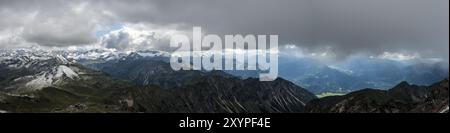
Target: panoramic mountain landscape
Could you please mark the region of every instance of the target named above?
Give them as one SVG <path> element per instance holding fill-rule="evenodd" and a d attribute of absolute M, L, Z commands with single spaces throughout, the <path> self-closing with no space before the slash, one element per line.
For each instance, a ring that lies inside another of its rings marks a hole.
<path fill-rule="evenodd" d="M 352 129 L 356 127 L 384 133 L 387 129 L 398 128 L 405 132 L 422 129 L 427 132 L 436 132 L 448 122 L 449 104 L 450 55 L 449 28 L 449 0 L 225 0 L 0 0 L 0 127 L 4 130 L 10 128 L 14 131 L 24 130 L 66 131 L 92 131 L 99 128 L 101 132 L 108 130 L 129 132 L 135 131 L 200 132 L 270 132 L 316 130 L 334 132 L 338 129 Z"/>
<path fill-rule="evenodd" d="M 416 73 L 407 73 L 401 77 L 392 77 L 392 82 L 386 79 L 381 82 L 379 78 L 368 77 L 360 82 L 361 77 L 356 77 L 325 65 L 316 63 L 288 63 L 290 66 L 283 66 L 281 62 L 279 67 L 296 67 L 287 76 L 281 72 L 281 77 L 273 81 L 263 82 L 253 77 L 237 76 L 236 72 L 212 71 L 175 71 L 171 69 L 168 60 L 171 54 L 161 51 L 151 51 L 121 52 L 104 49 L 64 51 L 35 49 L 27 49 L 1 50 L 0 61 L 0 112 L 138 112 L 161 113 L 285 113 L 289 112 L 318 113 L 393 113 L 410 112 L 414 113 L 425 112 L 443 113 L 448 111 L 448 77 L 440 73 L 442 69 L 438 67 L 422 73 L 423 78 L 405 78 L 409 74 L 418 74 Z M 333 88 L 332 84 L 337 84 L 339 88 L 348 87 L 338 85 L 355 85 L 352 92 L 346 93 L 341 92 L 341 96 L 328 96 L 319 98 L 317 92 L 325 92 L 313 86 L 308 86 L 304 88 L 296 82 L 299 77 L 308 78 L 315 78 L 310 80 L 298 80 L 304 83 L 326 88 Z M 371 87 L 364 81 L 391 83 L 401 79 L 407 80 L 398 83 L 389 89 L 380 88 L 364 89 Z M 406 67 L 425 67 L 421 66 L 409 65 Z M 408 82 L 419 83 L 419 85 L 413 85 Z M 392 73 L 382 77 L 390 77 Z"/>
<path fill-rule="evenodd" d="M 194 0 L 187 2 L 160 0 L 100 0 L 96 1 L 80 0 L 69 1 L 53 0 L 1 0 L 0 8 L 0 113 L 33 112 L 46 113 L 185 113 L 444 113 L 448 112 L 449 46 L 448 0 L 330 0 L 326 1 L 310 0 L 248 0 L 241 2 L 218 0 Z"/>

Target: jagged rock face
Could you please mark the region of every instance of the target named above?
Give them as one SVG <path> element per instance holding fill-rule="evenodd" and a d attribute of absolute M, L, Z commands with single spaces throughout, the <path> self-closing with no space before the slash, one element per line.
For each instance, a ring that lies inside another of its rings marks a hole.
<path fill-rule="evenodd" d="M 424 97 L 424 101 L 422 102 L 413 109 L 412 108 L 412 112 L 431 112 L 448 113 L 449 103 L 449 80 L 448 78 L 438 83 L 432 85 L 428 87 L 428 89 Z"/>
<path fill-rule="evenodd" d="M 311 101 L 307 106 L 307 112 L 322 112 L 345 113 L 404 113 L 408 112 L 417 113 L 421 112 L 432 113 L 436 113 L 445 112 L 445 109 L 448 108 L 448 78 L 442 81 L 427 87 L 411 85 L 404 82 L 387 91 L 382 90 L 366 89 L 348 94 L 344 96 L 339 96 L 327 97 L 320 99 Z"/>
<path fill-rule="evenodd" d="M 163 91 L 145 88 L 138 89 L 137 91 L 131 91 L 130 96 L 134 101 L 135 105 L 133 107 L 135 110 L 143 112 L 178 112 L 201 113 L 215 113 L 219 112 L 226 113 L 242 113 L 281 112 L 303 112 L 304 105 L 311 100 L 316 98 L 316 96 L 302 88 L 297 86 L 290 82 L 283 79 L 278 79 L 271 82 L 261 82 L 257 79 L 250 79 L 242 80 L 235 78 L 226 78 L 219 76 L 207 76 L 199 79 L 196 83 L 178 88 Z M 158 102 L 148 103 L 151 101 L 156 101 Z"/>

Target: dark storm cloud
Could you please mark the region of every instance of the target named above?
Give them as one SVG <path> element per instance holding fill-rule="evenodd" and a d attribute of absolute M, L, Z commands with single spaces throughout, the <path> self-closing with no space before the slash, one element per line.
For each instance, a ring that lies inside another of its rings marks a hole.
<path fill-rule="evenodd" d="M 224 34 L 279 34 L 289 40 L 302 40 L 309 35 L 310 28 L 311 2 L 303 0 L 283 0 L 279 1 L 273 0 L 245 0 L 241 1 L 233 0 L 193 0 L 189 1 L 179 0 L 172 1 L 162 0 L 159 0 L 148 3 L 133 3 L 138 10 L 129 10 L 121 4 L 112 7 L 120 10 L 115 10 L 124 20 L 138 22 L 145 21 L 160 24 L 174 23 L 183 24 L 187 30 L 192 30 L 192 26 L 199 26 L 211 33 Z M 141 5 L 150 5 L 151 9 L 147 9 Z M 135 12 L 143 11 L 139 13 Z"/>
<path fill-rule="evenodd" d="M 191 30 L 192 26 L 202 26 L 208 33 L 225 34 L 280 34 L 280 44 L 294 44 L 312 51 L 320 51 L 324 49 L 331 49 L 338 58 L 360 52 L 367 52 L 373 54 L 379 54 L 385 52 L 404 52 L 419 53 L 425 57 L 440 57 L 448 60 L 449 35 L 448 0 L 284 0 L 280 1 L 272 0 L 247 0 L 241 1 L 211 0 L 175 1 L 160 0 L 156 1 L 141 1 L 131 2 L 134 8 L 130 11 L 127 4 L 112 4 L 108 5 L 122 20 L 136 22 L 148 22 L 160 24 L 174 23 L 179 24 L 184 24 L 186 30 Z"/>
<path fill-rule="evenodd" d="M 0 17 L 9 19 L 0 19 L 0 38 L 3 30 L 13 27 L 23 27 L 23 36 L 25 40 L 45 45 L 77 45 L 89 43 L 93 41 L 95 29 L 102 25 L 116 22 L 125 23 L 150 23 L 156 25 L 165 25 L 174 24 L 179 25 L 178 30 L 192 31 L 192 26 L 201 26 L 205 32 L 223 35 L 228 34 L 279 34 L 281 44 L 294 44 L 311 51 L 326 49 L 333 52 L 339 57 L 344 57 L 351 54 L 362 52 L 377 54 L 385 52 L 396 52 L 400 51 L 418 53 L 425 57 L 439 57 L 448 60 L 449 35 L 448 6 L 448 0 L 243 0 L 239 1 L 235 0 L 129 0 L 81 1 L 51 1 L 18 2 L 0 1 Z M 30 25 L 22 18 L 13 16 L 29 14 L 34 11 L 39 11 L 38 18 L 31 19 L 36 26 Z M 88 3 L 77 13 L 75 9 L 80 6 L 80 3 Z"/>
<path fill-rule="evenodd" d="M 313 45 L 330 43 L 337 49 L 338 55 L 345 55 L 360 51 L 379 53 L 385 51 L 389 51 L 393 52 L 400 51 L 404 51 L 419 52 L 423 56 L 444 58 L 448 60 L 449 36 L 449 14 L 448 0 L 347 0 L 320 0 L 314 2 L 314 13 L 313 17 L 314 23 L 314 41 Z"/>

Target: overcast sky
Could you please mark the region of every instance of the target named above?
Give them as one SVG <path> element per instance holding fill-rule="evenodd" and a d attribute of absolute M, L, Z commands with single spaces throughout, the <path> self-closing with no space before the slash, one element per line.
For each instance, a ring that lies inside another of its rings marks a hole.
<path fill-rule="evenodd" d="M 148 0 L 142 1 L 126 0 L 83 1 L 33 0 L 0 0 L 0 48 L 17 47 L 36 45 L 56 47 L 77 46 L 87 46 L 101 43 L 108 47 L 115 48 L 124 48 L 131 43 L 163 49 L 169 44 L 164 40 L 169 35 L 175 33 L 192 32 L 192 26 L 201 26 L 204 32 L 222 35 L 227 34 L 279 34 L 280 44 L 293 45 L 311 52 L 329 51 L 338 57 L 345 57 L 349 55 L 358 53 L 381 54 L 387 52 L 398 52 L 408 54 L 418 54 L 422 57 L 440 58 L 448 60 L 449 52 L 449 0 L 443 0 L 240 0 Z M 129 29 L 118 32 L 108 33 L 121 28 Z"/>

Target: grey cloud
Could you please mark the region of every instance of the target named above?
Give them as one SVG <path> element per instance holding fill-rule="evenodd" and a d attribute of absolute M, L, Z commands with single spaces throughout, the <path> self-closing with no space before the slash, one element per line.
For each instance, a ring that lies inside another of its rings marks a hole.
<path fill-rule="evenodd" d="M 94 8 L 86 1 L 72 1 L 40 0 L 35 1 L 32 0 L 28 1 L 2 1 L 1 4 L 0 16 L 3 18 L 0 22 L 0 30 L 13 29 L 19 29 L 14 32 L 19 32 L 21 35 L 21 39 L 28 42 L 38 44 L 42 46 L 67 46 L 93 44 L 97 40 L 95 34 L 98 27 L 103 24 L 111 23 L 110 19 L 96 8 Z M 12 45 L 10 44 L 0 44 L 3 45 Z"/>
<path fill-rule="evenodd" d="M 156 0 L 152 1 L 136 1 L 130 2 L 136 10 L 128 10 L 124 4 L 114 4 L 109 7 L 114 12 L 123 20 L 137 22 L 148 22 L 162 24 L 174 23 L 183 24 L 186 30 L 191 30 L 192 26 L 202 26 L 207 33 L 224 34 L 280 34 L 280 44 L 296 44 L 311 51 L 331 48 L 339 58 L 359 52 L 367 52 L 373 54 L 380 54 L 386 51 L 393 52 L 403 51 L 417 52 L 426 57 L 436 57 L 448 59 L 449 13 L 448 0 L 285 0 L 281 1 L 269 0 L 250 0 L 242 1 L 208 0 L 178 1 Z"/>
<path fill-rule="evenodd" d="M 156 29 L 153 31 L 147 27 L 143 27 L 146 29 L 139 29 L 134 26 L 130 26 L 132 27 L 128 27 L 115 31 L 111 32 L 101 37 L 100 46 L 107 48 L 115 49 L 120 51 L 124 51 L 147 50 L 161 50 L 168 51 L 170 50 L 168 46 L 170 39 L 169 35 L 162 33 L 158 33 Z M 146 24 L 142 26 L 147 26 Z"/>
<path fill-rule="evenodd" d="M 338 55 L 345 55 L 360 51 L 379 53 L 386 51 L 396 52 L 397 51 L 407 51 L 418 52 L 424 56 L 444 58 L 448 60 L 449 49 L 449 43 L 448 39 L 449 33 L 449 9 L 447 0 L 373 0 L 369 1 L 353 0 L 323 0 L 319 1 L 314 1 L 314 41 L 311 45 L 323 44 L 331 43 L 337 49 Z"/>
<path fill-rule="evenodd" d="M 121 4 L 110 6 L 121 19 L 136 22 L 149 22 L 159 24 L 182 24 L 184 30 L 192 30 L 192 26 L 200 26 L 207 32 L 221 35 L 228 34 L 277 34 L 281 36 L 285 42 L 295 42 L 299 39 L 301 43 L 310 36 L 310 28 L 311 2 L 303 0 L 285 0 L 281 1 L 269 0 L 252 0 L 238 1 L 216 0 L 195 0 L 189 1 L 177 0 L 173 1 L 159 0 L 155 0 L 151 2 L 145 1 L 130 2 L 138 10 L 128 10 Z M 152 9 L 144 10 L 142 5 L 147 5 Z"/>
<path fill-rule="evenodd" d="M 101 41 L 101 45 L 107 48 L 111 48 L 122 51 L 125 50 L 137 50 L 143 48 L 148 48 L 152 46 L 152 41 L 155 40 L 155 39 L 152 34 L 142 34 L 138 36 L 139 38 L 134 37 L 129 31 L 125 30 L 119 30 L 104 36 Z M 133 40 L 139 39 L 143 40 L 145 41 L 133 42 Z"/>
<path fill-rule="evenodd" d="M 426 57 L 438 57 L 448 60 L 449 50 L 449 13 L 449 0 L 284 0 L 280 1 L 272 0 L 246 0 L 242 1 L 224 0 L 192 0 L 188 1 L 182 0 L 126 0 L 75 1 L 71 2 L 50 0 L 26 2 L 0 1 L 0 18 L 10 18 L 15 21 L 0 20 L 0 30 L 19 25 L 25 25 L 23 19 L 11 17 L 1 13 L 6 11 L 23 15 L 34 10 L 46 12 L 50 14 L 43 14 L 39 21 L 32 21 L 37 25 L 24 28 L 24 38 L 30 41 L 40 43 L 44 45 L 61 45 L 74 45 L 92 42 L 93 28 L 113 22 L 132 23 L 150 23 L 159 25 L 176 24 L 181 26 L 178 30 L 192 31 L 192 26 L 201 26 L 205 32 L 222 35 L 227 34 L 279 34 L 281 44 L 295 44 L 312 52 L 326 49 L 333 52 L 338 58 L 361 52 L 379 54 L 386 51 L 393 52 L 402 51 L 417 52 Z M 75 15 L 68 11 L 71 5 L 88 1 L 88 5 L 83 11 L 84 15 Z M 39 24 L 44 21 L 53 19 L 55 24 L 46 25 Z M 158 43 L 166 43 L 165 40 Z"/>

